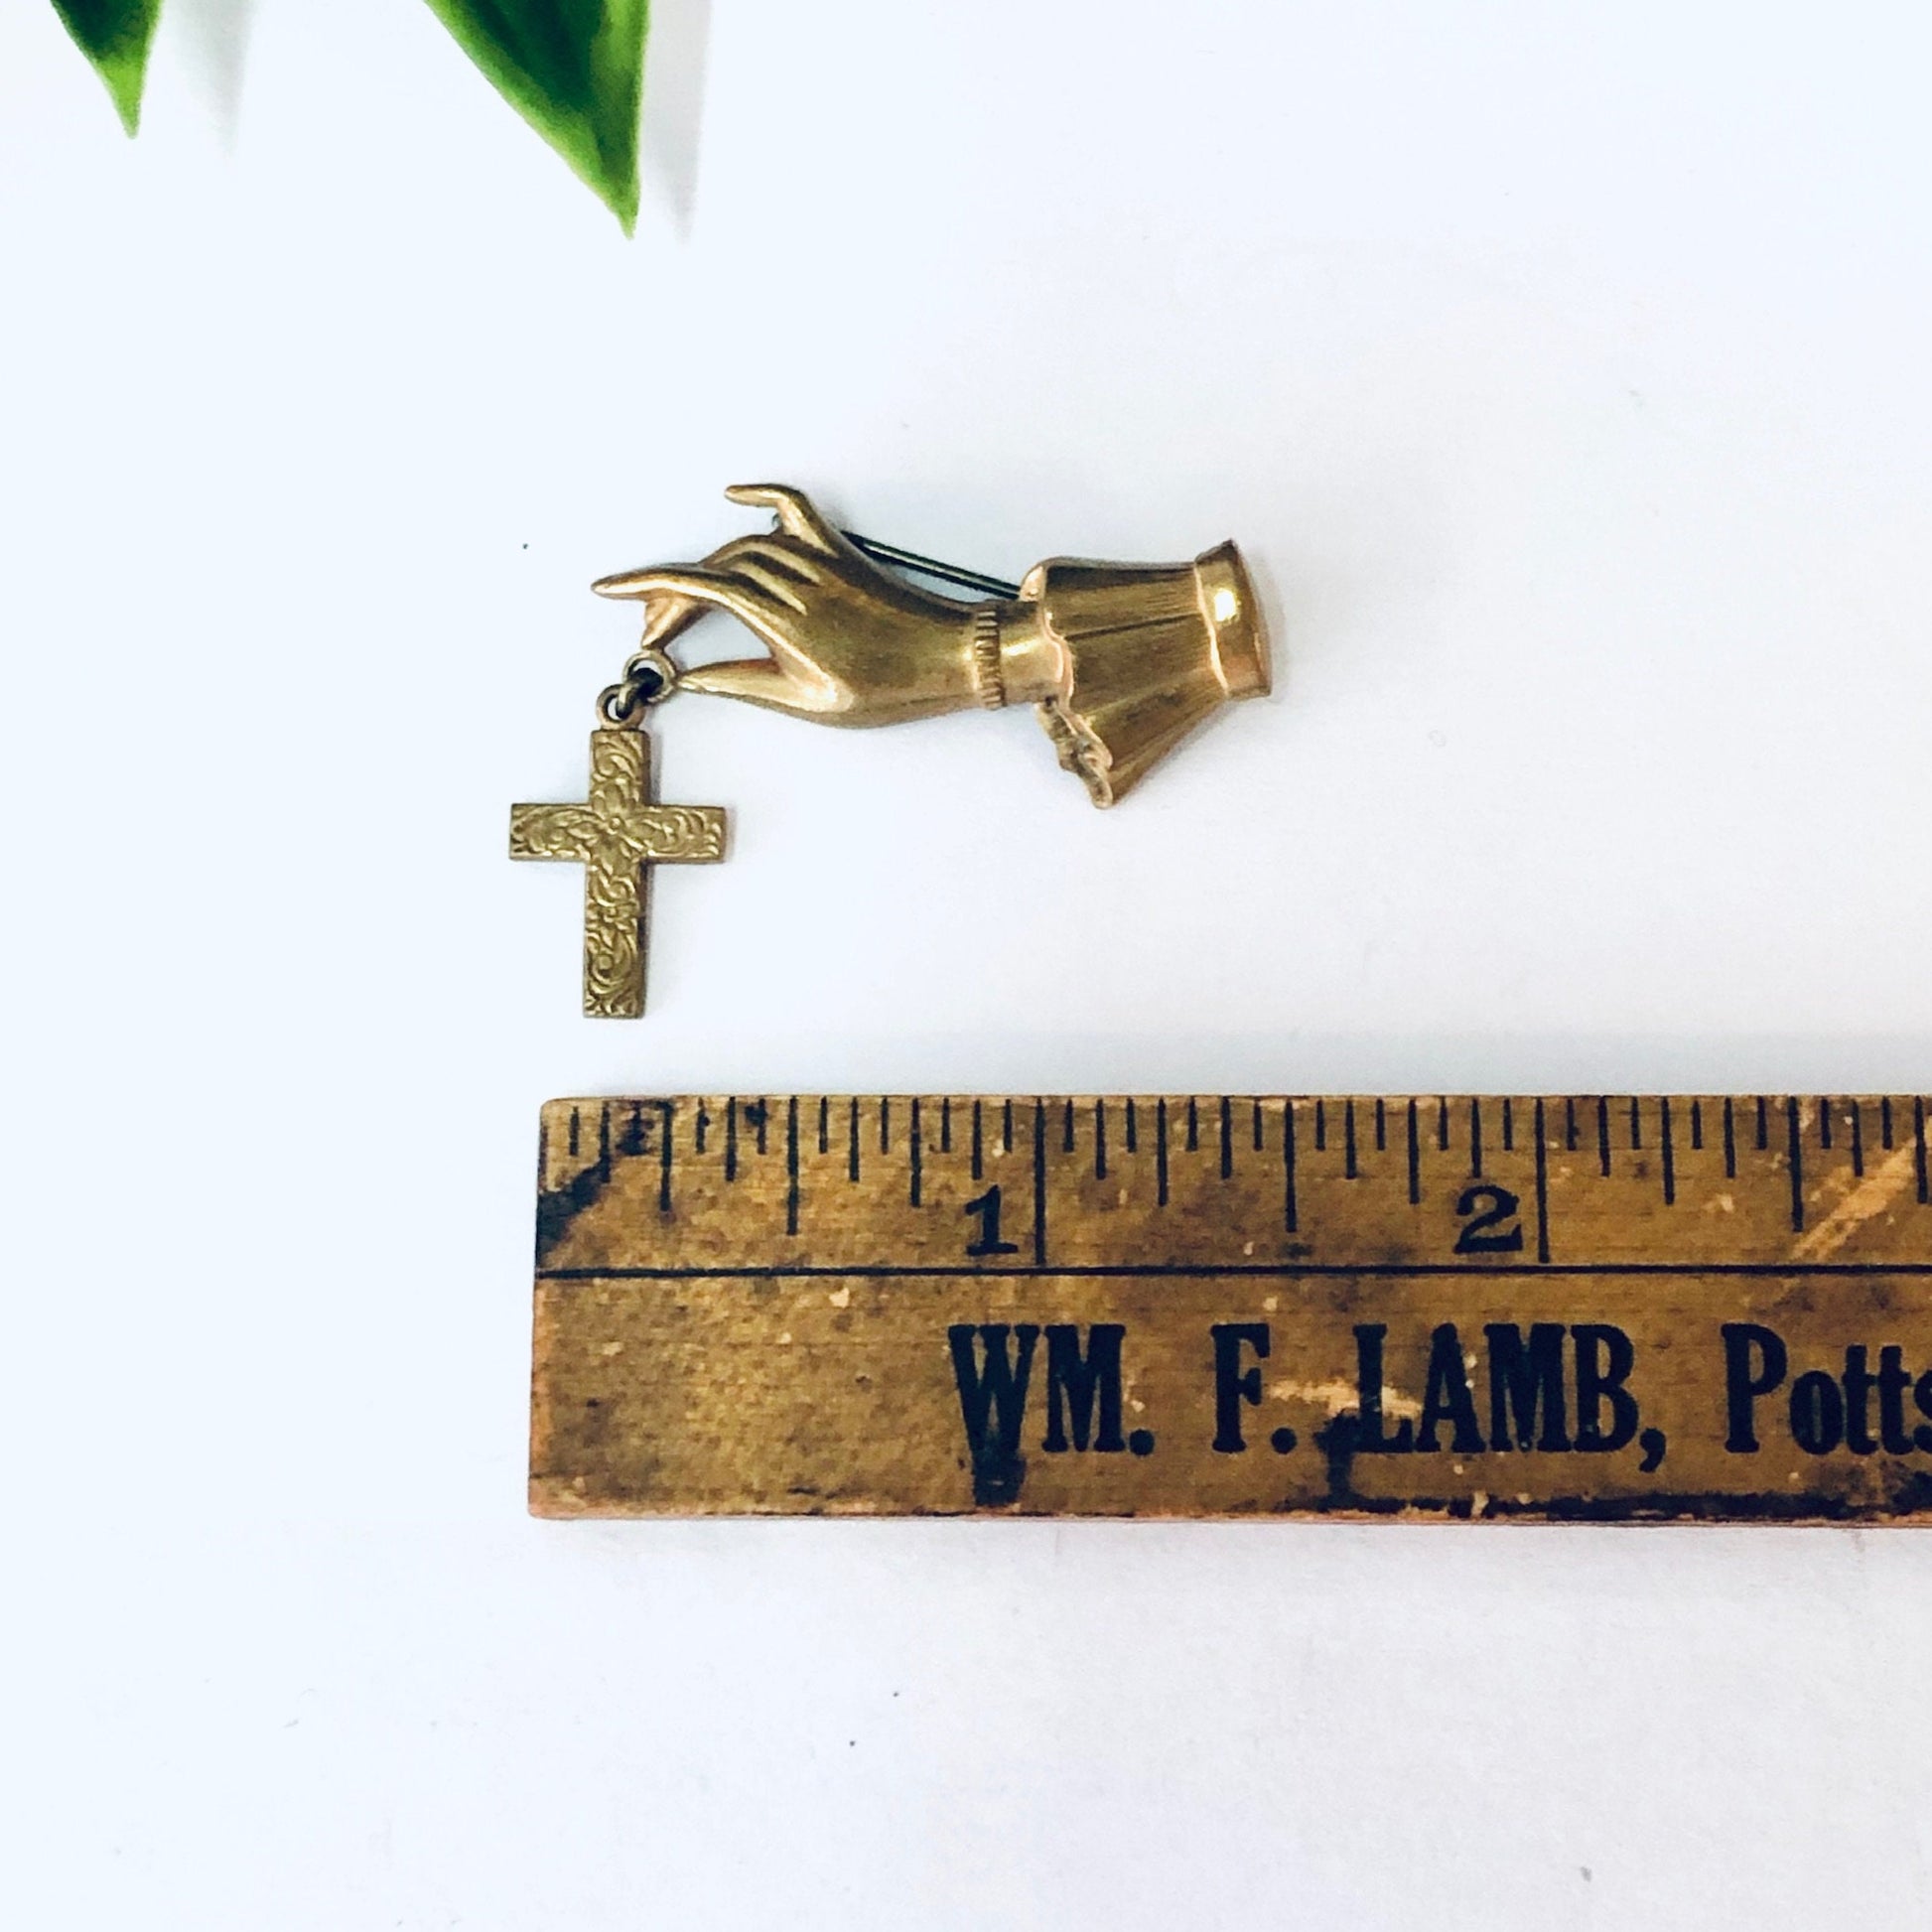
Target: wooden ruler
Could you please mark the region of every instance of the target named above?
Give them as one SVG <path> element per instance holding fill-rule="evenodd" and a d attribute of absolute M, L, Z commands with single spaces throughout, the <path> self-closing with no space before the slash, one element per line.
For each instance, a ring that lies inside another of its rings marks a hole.
<path fill-rule="evenodd" d="M 542 1111 L 530 1495 L 539 1514 L 906 1513 L 1890 1521 L 1932 1519 L 1932 1216 L 1925 1097 L 1277 1097 L 795 1096 L 553 1101 Z"/>

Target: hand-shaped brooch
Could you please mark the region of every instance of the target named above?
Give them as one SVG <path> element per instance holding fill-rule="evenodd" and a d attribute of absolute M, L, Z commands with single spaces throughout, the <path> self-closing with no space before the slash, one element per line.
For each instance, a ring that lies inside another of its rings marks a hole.
<path fill-rule="evenodd" d="M 779 484 L 731 487 L 730 499 L 773 512 L 774 530 L 732 540 L 698 562 L 627 571 L 598 581 L 596 591 L 644 605 L 643 640 L 621 681 L 600 696 L 590 797 L 584 805 L 514 807 L 511 856 L 576 860 L 586 865 L 585 1011 L 631 1016 L 641 1011 L 645 870 L 652 861 L 709 861 L 723 857 L 724 813 L 716 809 L 652 805 L 644 713 L 675 689 L 730 697 L 834 726 L 871 727 L 1019 702 L 1035 703 L 1064 767 L 1080 776 L 1095 804 L 1111 805 L 1219 705 L 1269 690 L 1267 630 L 1238 549 L 1229 541 L 1184 564 L 1150 566 L 1050 558 L 1013 587 L 892 552 L 918 572 L 996 592 L 969 603 L 922 589 L 877 560 L 882 548 L 837 529 L 801 491 Z M 683 632 L 713 609 L 735 616 L 765 645 L 768 655 L 679 671 L 668 652 Z"/>

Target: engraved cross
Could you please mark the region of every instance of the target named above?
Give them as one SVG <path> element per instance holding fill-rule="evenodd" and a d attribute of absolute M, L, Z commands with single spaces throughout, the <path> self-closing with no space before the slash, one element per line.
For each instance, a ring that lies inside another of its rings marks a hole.
<path fill-rule="evenodd" d="M 667 862 L 712 863 L 723 859 L 727 813 L 720 807 L 657 805 L 651 801 L 649 738 L 639 729 L 599 729 L 591 736 L 588 798 L 581 804 L 516 804 L 511 809 L 510 856 L 514 859 L 569 860 L 585 866 L 584 1012 L 592 1017 L 638 1017 L 643 1009 L 648 865 Z"/>

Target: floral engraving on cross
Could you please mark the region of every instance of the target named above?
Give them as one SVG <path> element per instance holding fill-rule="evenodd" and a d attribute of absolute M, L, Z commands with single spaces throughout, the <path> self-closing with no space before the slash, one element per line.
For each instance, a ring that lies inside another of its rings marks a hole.
<path fill-rule="evenodd" d="M 723 860 L 727 815 L 721 807 L 655 804 L 651 800 L 650 742 L 642 730 L 612 727 L 591 734 L 589 794 L 583 803 L 517 803 L 511 810 L 510 857 L 572 861 L 585 867 L 583 1006 L 586 1016 L 635 1018 L 643 1012 L 648 866 L 659 863 L 714 863 Z"/>

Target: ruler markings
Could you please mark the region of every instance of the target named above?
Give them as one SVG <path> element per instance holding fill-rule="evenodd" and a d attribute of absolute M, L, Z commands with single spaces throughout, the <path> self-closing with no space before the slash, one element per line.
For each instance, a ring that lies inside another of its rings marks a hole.
<path fill-rule="evenodd" d="M 1662 1173 L 1663 1197 L 1666 1205 L 1674 1205 L 1676 1198 L 1675 1159 L 1672 1116 L 1668 1096 L 1659 1100 L 1660 1116 L 1659 1131 Z"/>

